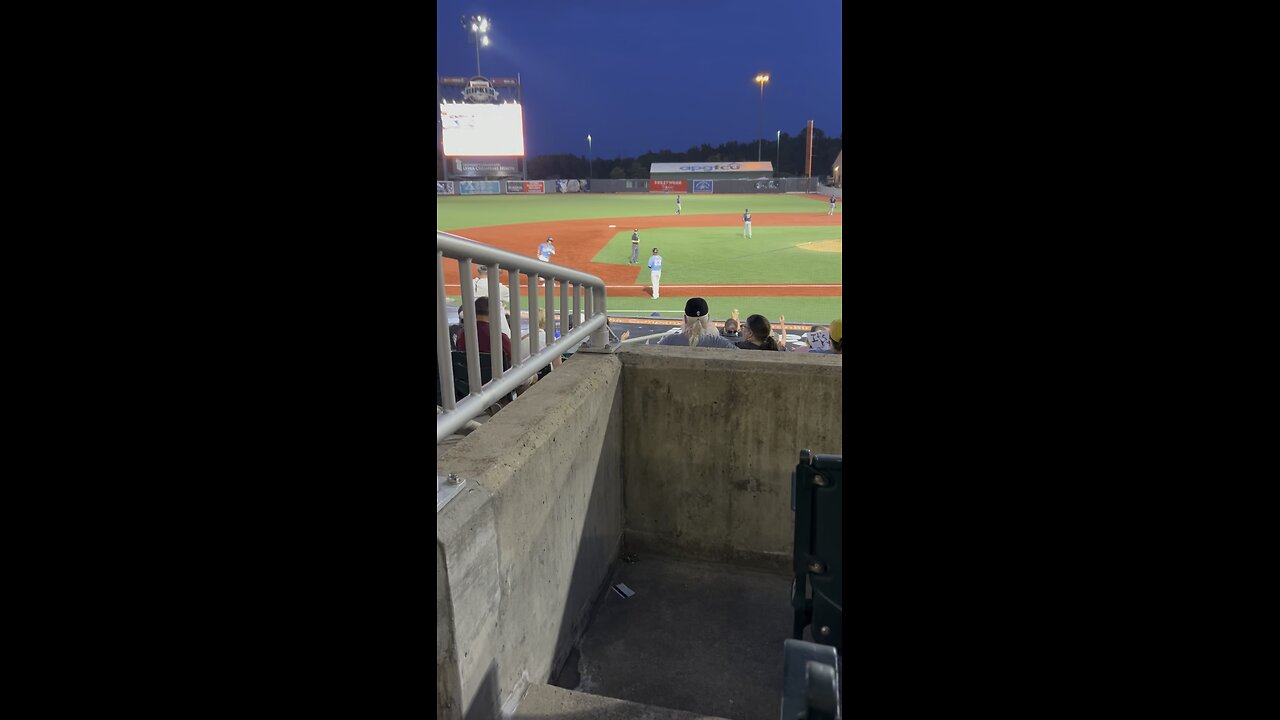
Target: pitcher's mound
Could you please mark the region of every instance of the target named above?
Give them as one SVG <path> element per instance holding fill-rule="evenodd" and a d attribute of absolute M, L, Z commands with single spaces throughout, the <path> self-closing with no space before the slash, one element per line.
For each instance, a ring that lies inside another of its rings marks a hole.
<path fill-rule="evenodd" d="M 823 240 L 818 241 L 802 243 L 796 246 L 801 249 L 819 252 L 842 253 L 842 240 Z"/>

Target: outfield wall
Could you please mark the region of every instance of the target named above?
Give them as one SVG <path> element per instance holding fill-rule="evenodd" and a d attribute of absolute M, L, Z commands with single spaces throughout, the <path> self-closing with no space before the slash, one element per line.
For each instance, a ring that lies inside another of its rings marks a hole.
<path fill-rule="evenodd" d="M 749 194 L 818 193 L 818 178 L 705 179 L 691 176 L 682 180 L 689 194 Z M 437 195 L 520 194 L 541 194 L 574 193 L 581 192 L 581 180 L 483 181 L 437 181 Z M 635 193 L 662 192 L 664 188 L 645 179 L 595 179 L 589 181 L 589 193 Z M 659 182 L 671 182 L 671 178 Z"/>

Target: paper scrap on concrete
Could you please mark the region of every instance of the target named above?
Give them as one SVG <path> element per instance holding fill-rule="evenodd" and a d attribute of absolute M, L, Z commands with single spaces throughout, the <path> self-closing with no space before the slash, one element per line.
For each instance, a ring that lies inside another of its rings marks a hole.
<path fill-rule="evenodd" d="M 620 583 L 613 586 L 614 591 L 620 596 L 624 598 L 628 598 L 634 595 L 636 593 L 623 583 Z"/>

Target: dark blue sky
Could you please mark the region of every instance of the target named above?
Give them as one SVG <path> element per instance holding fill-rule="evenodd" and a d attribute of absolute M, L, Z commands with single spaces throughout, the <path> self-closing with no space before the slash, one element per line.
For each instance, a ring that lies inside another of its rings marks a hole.
<path fill-rule="evenodd" d="M 840 0 L 684 0 L 438 0 L 436 76 L 474 76 L 477 60 L 471 34 L 461 29 L 460 16 L 478 14 L 491 18 L 490 46 L 480 48 L 480 70 L 484 76 L 515 77 L 518 72 L 523 84 L 527 156 L 555 153 L 587 154 L 586 134 L 591 133 L 594 157 L 634 156 L 649 150 L 683 151 L 692 146 L 757 139 L 761 96 L 752 78 L 761 70 L 772 76 L 764 91 L 764 135 L 773 139 L 776 129 L 796 135 L 810 118 L 829 136 L 842 136 L 842 12 Z"/>

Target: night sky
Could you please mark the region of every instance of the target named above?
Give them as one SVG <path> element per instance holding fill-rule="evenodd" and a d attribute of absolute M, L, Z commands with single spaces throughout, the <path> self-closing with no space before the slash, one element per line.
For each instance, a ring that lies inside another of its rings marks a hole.
<path fill-rule="evenodd" d="M 586 134 L 591 133 L 594 157 L 635 156 L 650 150 L 682 151 L 705 143 L 713 146 L 732 140 L 751 142 L 759 136 L 760 90 L 752 80 L 759 71 L 772 76 L 764 91 L 764 135 L 771 140 L 777 130 L 796 136 L 810 119 L 829 136 L 842 136 L 842 12 L 840 0 L 688 0 L 681 2 L 662 0 L 440 0 L 437 5 L 437 76 L 473 76 L 477 70 L 473 34 L 461 28 L 460 16 L 478 14 L 491 18 L 490 45 L 480 47 L 480 71 L 484 76 L 520 77 L 523 84 L 527 157 L 556 153 L 587 154 Z M 511 88 L 501 99 L 515 99 Z"/>

